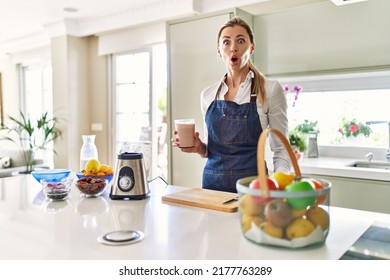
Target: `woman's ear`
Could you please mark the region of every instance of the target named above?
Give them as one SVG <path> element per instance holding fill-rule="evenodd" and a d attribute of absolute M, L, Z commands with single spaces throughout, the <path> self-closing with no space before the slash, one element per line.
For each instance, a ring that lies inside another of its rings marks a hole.
<path fill-rule="evenodd" d="M 219 46 L 217 46 L 217 52 L 220 57 L 221 57 L 221 52 L 220 54 Z"/>
<path fill-rule="evenodd" d="M 254 49 L 254 44 L 251 45 L 250 54 L 252 54 L 254 52 L 255 48 Z"/>

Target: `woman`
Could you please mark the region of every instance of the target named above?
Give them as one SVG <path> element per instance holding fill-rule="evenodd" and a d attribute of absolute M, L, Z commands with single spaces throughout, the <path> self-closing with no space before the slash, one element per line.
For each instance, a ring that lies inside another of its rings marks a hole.
<path fill-rule="evenodd" d="M 195 146 L 190 148 L 180 148 L 183 152 L 199 154 L 207 159 L 203 174 L 203 188 L 232 192 L 236 192 L 236 181 L 241 178 L 257 175 L 257 143 L 263 128 L 270 127 L 277 129 L 287 136 L 288 131 L 287 108 L 286 97 L 280 84 L 276 81 L 266 79 L 249 60 L 255 48 L 253 32 L 247 23 L 237 16 L 228 21 L 219 31 L 217 38 L 217 52 L 225 64 L 227 72 L 221 80 L 203 90 L 201 96 L 201 105 L 205 123 L 205 132 L 204 143 L 199 138 L 199 132 L 194 133 Z M 273 156 L 274 171 L 289 172 L 291 164 L 287 152 L 278 138 L 271 135 L 269 140 Z M 174 137 L 174 145 L 179 146 L 180 139 Z"/>

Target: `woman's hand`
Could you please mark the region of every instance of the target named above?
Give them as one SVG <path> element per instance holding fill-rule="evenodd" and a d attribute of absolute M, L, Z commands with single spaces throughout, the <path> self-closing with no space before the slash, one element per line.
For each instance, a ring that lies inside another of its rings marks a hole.
<path fill-rule="evenodd" d="M 199 137 L 199 132 L 194 132 L 194 147 L 185 147 L 181 148 L 179 147 L 180 143 L 180 139 L 178 137 L 178 133 L 175 129 L 173 132 L 174 135 L 172 139 L 172 146 L 180 148 L 180 149 L 182 152 L 191 153 L 197 153 L 203 157 L 207 156 L 206 155 L 206 147 L 205 143 L 202 142 Z"/>

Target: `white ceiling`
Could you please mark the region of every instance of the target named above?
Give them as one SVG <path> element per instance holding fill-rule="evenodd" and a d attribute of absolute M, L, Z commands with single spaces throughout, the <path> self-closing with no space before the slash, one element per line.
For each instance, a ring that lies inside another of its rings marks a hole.
<path fill-rule="evenodd" d="M 48 43 L 53 36 L 67 34 L 77 36 L 86 36 L 134 26 L 151 22 L 173 19 L 191 15 L 207 13 L 238 7 L 257 15 L 272 10 L 272 11 L 289 8 L 293 6 L 311 4 L 330 0 L 206 0 L 110 0 L 106 1 L 88 0 L 0 0 L 0 53 L 17 51 L 17 46 L 32 46 L 36 44 L 41 44 L 44 40 Z M 76 8 L 77 12 L 65 12 L 64 8 Z"/>
<path fill-rule="evenodd" d="M 124 11 L 140 9 L 145 9 L 155 4 L 168 1 L 148 0 L 111 0 L 107 1 L 85 0 L 0 0 L 0 43 L 19 38 L 28 35 L 41 32 L 47 29 L 51 25 L 66 21 L 76 23 L 88 20 L 95 20 L 119 13 Z M 77 12 L 67 12 L 63 10 L 66 8 L 76 8 Z"/>

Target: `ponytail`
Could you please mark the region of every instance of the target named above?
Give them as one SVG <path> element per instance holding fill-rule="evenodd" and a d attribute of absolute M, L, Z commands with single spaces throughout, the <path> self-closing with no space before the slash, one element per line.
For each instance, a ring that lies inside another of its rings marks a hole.
<path fill-rule="evenodd" d="M 254 76 L 252 88 L 252 92 L 255 92 L 260 103 L 264 105 L 266 102 L 266 97 L 265 82 L 265 78 L 263 74 L 256 68 L 250 60 L 248 62 L 249 68 L 254 74 Z"/>

